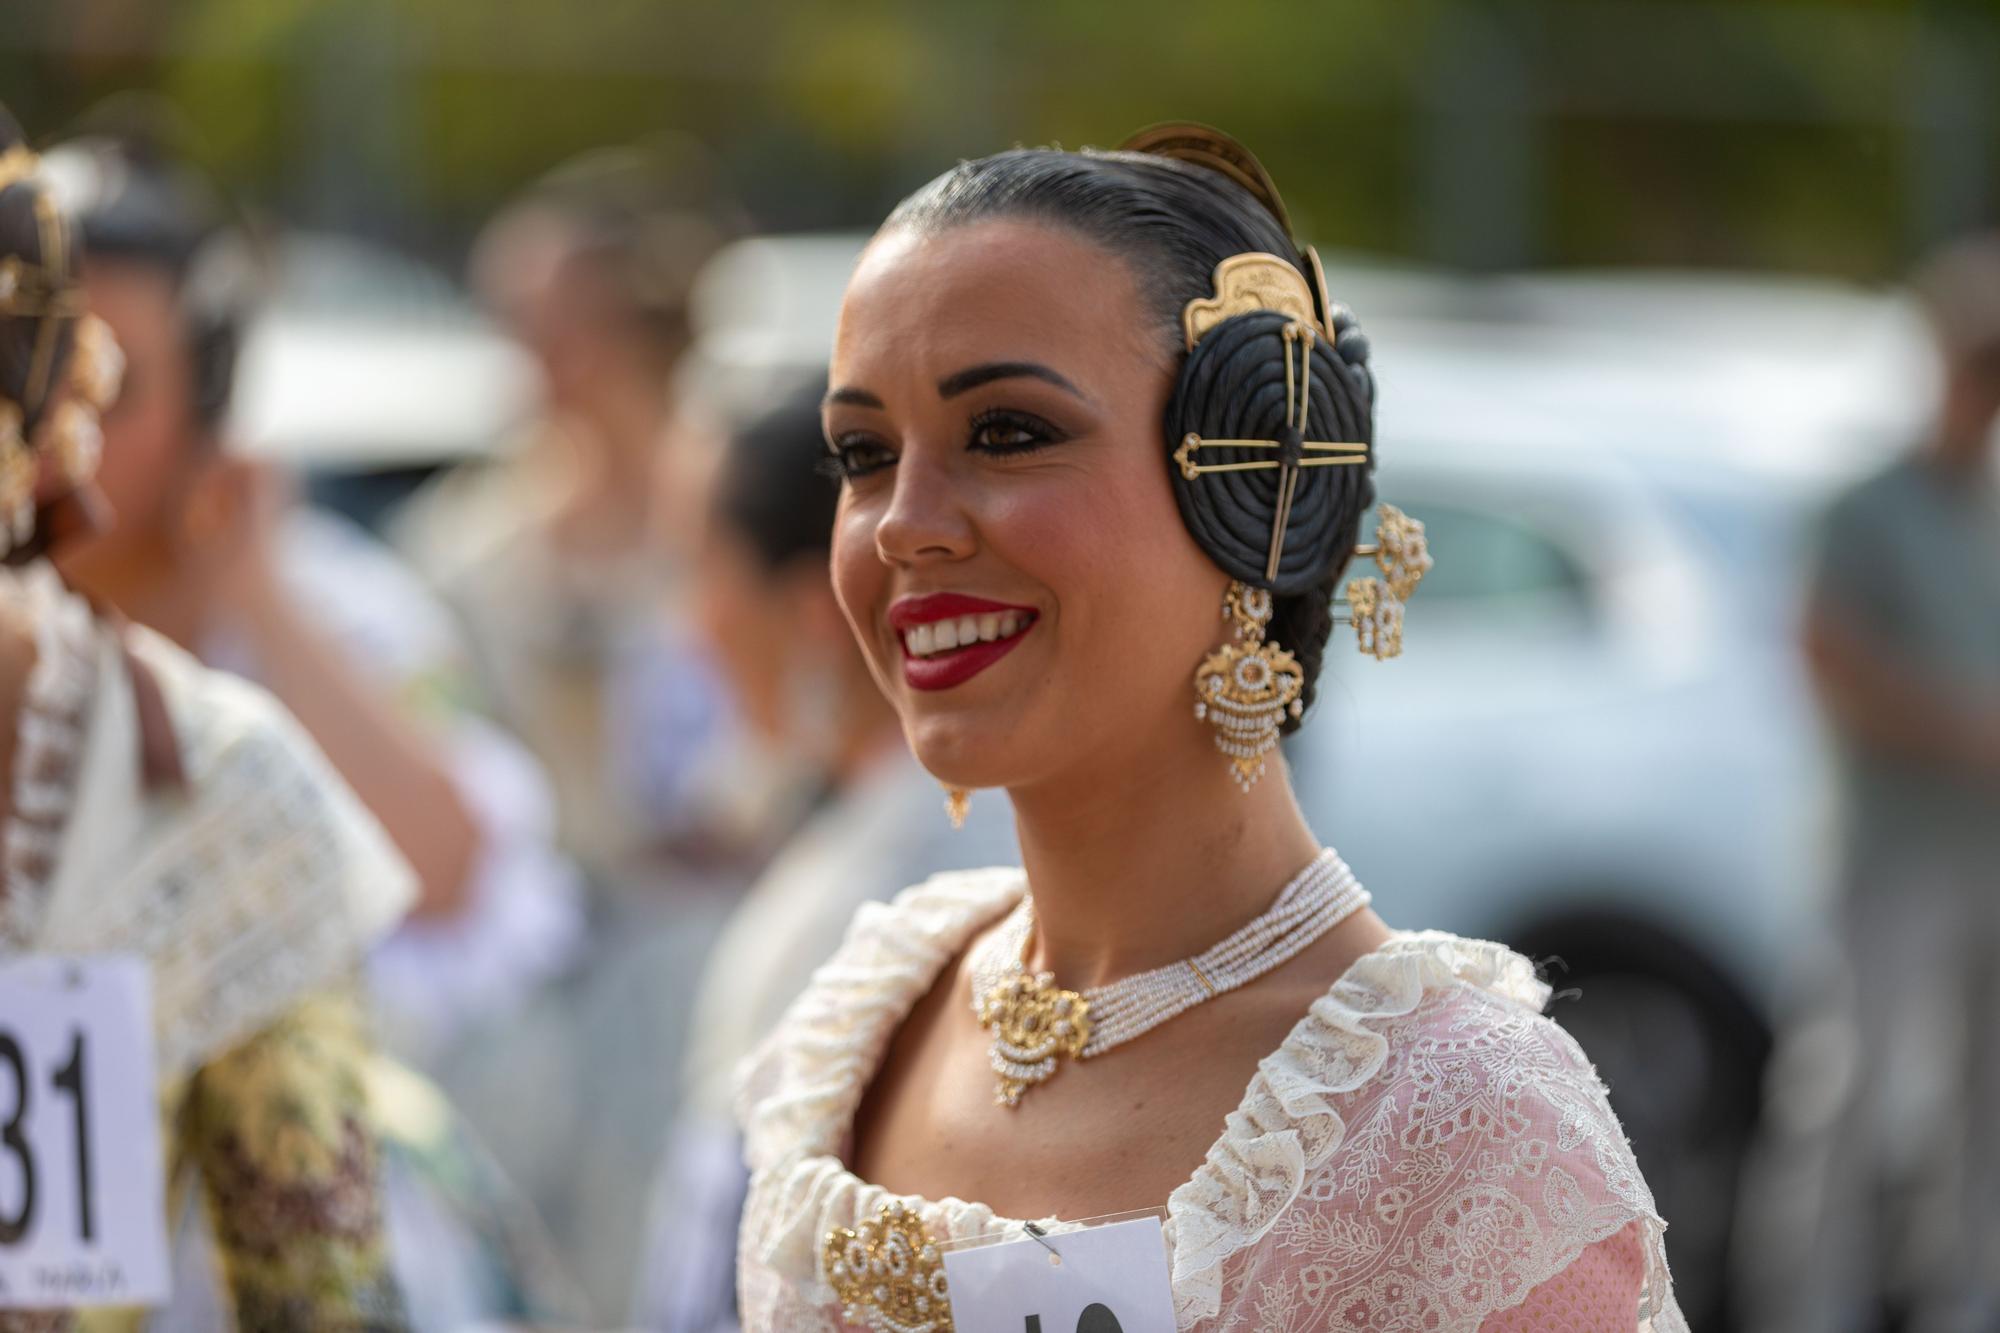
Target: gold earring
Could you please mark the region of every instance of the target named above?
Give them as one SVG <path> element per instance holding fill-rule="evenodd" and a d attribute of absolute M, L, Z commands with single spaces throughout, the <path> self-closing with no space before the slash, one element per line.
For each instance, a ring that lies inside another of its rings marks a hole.
<path fill-rule="evenodd" d="M 58 409 L 51 423 L 44 447 L 56 460 L 60 476 L 72 486 L 81 486 L 94 478 L 102 453 L 102 433 L 96 413 L 82 403 L 72 400 Z"/>
<path fill-rule="evenodd" d="M 1237 643 L 1226 643 L 1203 660 L 1193 679 L 1196 693 L 1195 716 L 1215 729 L 1214 744 L 1231 762 L 1234 780 L 1246 792 L 1265 773 L 1268 753 L 1275 748 L 1287 712 L 1294 718 L 1301 716 L 1304 674 L 1293 653 L 1264 638 L 1274 610 L 1270 590 L 1251 586 L 1233 581 L 1224 598 L 1223 617 L 1233 621 Z"/>
<path fill-rule="evenodd" d="M 22 435 L 20 409 L 11 402 L 0 399 L 0 551 L 7 551 L 26 543 L 34 531 L 34 499 L 39 470 L 34 452 Z"/>
<path fill-rule="evenodd" d="M 1376 543 L 1356 548 L 1356 555 L 1373 556 L 1384 577 L 1350 580 L 1347 589 L 1348 610 L 1345 617 L 1355 628 L 1360 651 L 1382 660 L 1401 654 L 1405 608 L 1416 587 L 1435 564 L 1428 550 L 1424 525 L 1386 502 L 1380 508 Z"/>
<path fill-rule="evenodd" d="M 953 829 L 958 830 L 964 827 L 969 810 L 970 793 L 968 789 L 952 786 L 945 786 L 945 808 Z"/>

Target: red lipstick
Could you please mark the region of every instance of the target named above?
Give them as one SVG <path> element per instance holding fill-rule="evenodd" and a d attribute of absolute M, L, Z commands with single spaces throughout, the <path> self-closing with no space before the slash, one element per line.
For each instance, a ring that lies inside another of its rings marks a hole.
<path fill-rule="evenodd" d="M 906 683 L 917 690 L 936 691 L 949 689 L 968 681 L 1008 654 L 1023 640 L 1038 618 L 1033 608 L 954 593 L 935 593 L 898 599 L 890 607 L 886 616 L 903 652 L 903 670 Z M 909 653 L 904 634 L 917 626 L 975 616 L 1003 613 L 1019 615 L 1023 622 L 1014 633 L 1002 639 L 976 642 L 920 658 Z"/>

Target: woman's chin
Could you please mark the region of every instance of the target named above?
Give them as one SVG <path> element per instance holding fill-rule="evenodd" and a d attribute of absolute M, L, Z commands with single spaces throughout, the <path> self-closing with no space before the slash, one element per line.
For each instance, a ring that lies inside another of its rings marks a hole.
<path fill-rule="evenodd" d="M 963 716 L 912 719 L 906 722 L 905 733 L 917 761 L 938 781 L 948 786 L 976 789 L 1007 787 L 1017 775 L 1007 758 L 1021 743 L 1020 735 L 1003 726 L 985 726 Z"/>

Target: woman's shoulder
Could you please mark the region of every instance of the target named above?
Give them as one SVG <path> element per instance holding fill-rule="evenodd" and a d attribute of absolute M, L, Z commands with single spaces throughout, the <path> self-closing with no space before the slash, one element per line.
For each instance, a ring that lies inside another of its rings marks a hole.
<path fill-rule="evenodd" d="M 1540 1151 L 1539 1140 L 1565 1151 L 1586 1140 L 1601 1140 L 1604 1150 L 1594 1155 L 1601 1175 L 1636 1207 L 1652 1207 L 1599 1075 L 1575 1039 L 1543 1011 L 1552 993 L 1533 961 L 1501 944 L 1427 931 L 1402 932 L 1355 964 L 1312 1006 L 1305 1019 L 1258 1073 L 1272 1094 L 1262 1109 L 1277 1116 L 1262 1127 L 1309 1122 L 1321 1114 L 1341 1123 L 1318 1128 L 1328 1139 L 1323 1159 L 1369 1151 L 1390 1131 L 1398 1151 L 1420 1153 L 1475 1148 L 1507 1154 Z M 1260 1105 L 1254 1086 L 1245 1109 Z"/>
<path fill-rule="evenodd" d="M 236 675 L 210 668 L 158 635 L 135 625 L 125 630 L 125 642 L 135 663 L 154 677 L 171 718 L 185 772 L 186 798 L 176 806 L 181 821 L 206 816 L 214 838 L 249 854 L 285 839 L 311 848 L 311 879 L 336 889 L 358 935 L 372 942 L 399 921 L 415 894 L 412 873 L 374 818 L 301 725 L 266 689 Z"/>
<path fill-rule="evenodd" d="M 1596 1071 L 1575 1041 L 1542 1012 L 1550 993 L 1531 961 L 1501 945 L 1434 932 L 1402 933 L 1358 962 L 1320 998 L 1286 1043 L 1265 1062 L 1215 1150 L 1176 1199 L 1176 1275 L 1200 1306 L 1267 1285 L 1275 1291 L 1307 1271 L 1339 1272 L 1342 1302 L 1371 1304 L 1371 1316 L 1443 1318 L 1445 1328 L 1516 1303 L 1590 1247 L 1638 1221 L 1647 1251 L 1646 1295 L 1658 1310 L 1670 1303 L 1658 1213 Z M 1460 1283 L 1459 1258 L 1470 1264 L 1485 1236 L 1505 1251 L 1488 1263 L 1491 1281 Z"/>

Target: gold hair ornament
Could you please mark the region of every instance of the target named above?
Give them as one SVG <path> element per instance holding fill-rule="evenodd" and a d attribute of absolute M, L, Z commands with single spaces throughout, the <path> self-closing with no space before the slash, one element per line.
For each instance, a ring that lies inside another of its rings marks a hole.
<path fill-rule="evenodd" d="M 1234 580 L 1226 593 L 1223 615 L 1234 623 L 1234 638 L 1206 657 L 1195 672 L 1195 715 L 1214 729 L 1214 744 L 1229 760 L 1234 780 L 1246 793 L 1265 772 L 1287 717 L 1301 717 L 1305 675 L 1293 653 L 1266 638 L 1274 607 L 1270 590 Z M 1272 254 L 1254 253 L 1229 257 L 1216 267 L 1214 296 L 1191 301 L 1183 312 L 1183 329 L 1189 351 L 1211 330 L 1236 315 L 1269 310 L 1286 317 L 1282 330 L 1286 377 L 1286 436 L 1298 440 L 1309 426 L 1312 345 L 1323 335 L 1331 348 L 1335 333 L 1322 270 L 1315 253 L 1309 256 L 1317 293 L 1295 266 Z M 1206 439 L 1190 431 L 1171 455 L 1186 482 L 1211 473 L 1280 469 L 1264 578 L 1275 582 L 1301 470 L 1308 467 L 1365 465 L 1371 450 L 1366 442 L 1300 440 L 1295 452 L 1278 440 Z M 1377 545 L 1356 551 L 1374 556 L 1384 576 L 1349 582 L 1349 617 L 1355 626 L 1361 650 L 1381 659 L 1400 654 L 1405 603 L 1431 564 L 1421 524 L 1386 503 L 1381 508 Z M 1196 460 L 1202 448 L 1284 451 L 1280 457 L 1205 464 Z"/>
<path fill-rule="evenodd" d="M 35 320 L 36 328 L 21 403 L 0 401 L 0 551 L 18 548 L 32 538 L 41 454 L 53 456 L 62 479 L 73 487 L 84 485 L 96 471 L 102 448 L 100 417 L 116 398 L 125 362 L 107 325 L 88 314 L 85 293 L 68 272 L 69 229 L 51 194 L 42 190 L 34 196 L 33 206 L 43 262 L 37 265 L 16 254 L 0 258 L 0 316 Z M 66 320 L 76 324 L 66 380 L 67 396 L 44 418 L 31 440 L 22 435 L 27 403 L 45 403 L 53 389 L 51 381 L 61 323 Z M 0 192 L 34 179 L 40 158 L 21 145 L 0 153 Z"/>
<path fill-rule="evenodd" d="M 1191 301 L 1182 313 L 1183 331 L 1189 350 L 1222 321 L 1248 312 L 1270 311 L 1284 315 L 1288 429 L 1303 433 L 1308 419 L 1310 354 L 1316 335 L 1333 339 L 1331 305 L 1318 255 L 1305 251 L 1313 277 L 1311 286 L 1295 266 L 1272 254 L 1253 253 L 1231 256 L 1216 266 L 1214 296 Z M 1348 619 L 1356 628 L 1359 649 L 1381 660 L 1401 654 L 1404 609 L 1417 585 L 1433 565 L 1422 524 L 1386 502 L 1380 508 L 1377 544 L 1356 548 L 1355 555 L 1375 557 L 1384 577 L 1352 580 L 1348 586 Z M 1196 460 L 1202 449 L 1281 450 L 1282 443 L 1274 440 L 1211 439 L 1189 432 L 1171 454 L 1184 480 L 1212 473 L 1282 469 L 1265 572 L 1266 581 L 1275 580 L 1300 468 L 1365 465 L 1371 450 L 1366 442 L 1303 441 L 1296 464 L 1277 458 L 1205 464 Z"/>

